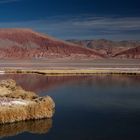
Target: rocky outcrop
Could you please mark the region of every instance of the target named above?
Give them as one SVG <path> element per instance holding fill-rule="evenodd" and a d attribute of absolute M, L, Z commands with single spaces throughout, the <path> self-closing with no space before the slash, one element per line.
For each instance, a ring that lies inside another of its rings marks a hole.
<path fill-rule="evenodd" d="M 59 40 L 56 39 L 49 36 L 40 34 L 29 29 L 0 29 L 0 58 L 3 59 L 37 59 L 56 58 L 62 58 L 66 57 L 73 58 L 90 58 L 88 57 L 95 58 L 101 58 L 104 57 L 100 54 L 90 49 L 82 47 L 79 45 L 75 45 L 75 44 Z"/>
<path fill-rule="evenodd" d="M 26 91 L 19 86 L 16 85 L 15 81 L 11 80 L 4 80 L 0 82 L 0 120 L 0 124 L 5 123 L 10 123 L 20 121 L 36 119 L 48 118 L 52 118 L 52 117 L 54 113 L 55 104 L 53 100 L 48 96 L 44 97 L 40 97 L 35 94 L 36 93 Z"/>

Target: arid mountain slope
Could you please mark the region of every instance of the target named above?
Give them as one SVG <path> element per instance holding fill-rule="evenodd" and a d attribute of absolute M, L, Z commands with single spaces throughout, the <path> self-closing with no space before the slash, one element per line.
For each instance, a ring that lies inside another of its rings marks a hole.
<path fill-rule="evenodd" d="M 122 51 L 114 55 L 114 57 L 121 58 L 127 58 L 136 59 L 134 58 L 139 59 L 140 59 L 140 46 L 137 47 L 128 49 L 129 50 Z"/>
<path fill-rule="evenodd" d="M 75 58 L 83 57 L 102 58 L 103 56 L 96 52 L 91 49 L 86 48 L 82 47 L 79 45 L 77 45 L 63 41 L 58 40 L 48 36 L 40 34 L 29 29 L 0 29 L 0 58 L 3 59 L 38 59 L 47 58 L 66 57 Z"/>
<path fill-rule="evenodd" d="M 140 46 L 140 41 L 113 41 L 101 39 L 102 40 L 67 40 L 70 42 L 80 45 L 84 47 L 93 49 L 107 57 L 115 57 L 113 56 L 119 57 L 119 54 L 123 53 L 127 53 L 123 55 L 123 58 L 139 58 L 140 56 L 137 55 L 140 55 L 138 52 L 136 53 L 135 54 L 135 50 L 138 51 L 140 50 L 137 50 L 137 47 Z M 127 51 L 131 54 L 132 55 L 128 55 Z M 132 52 L 131 50 L 132 48 Z M 135 56 L 136 55 L 138 56 Z"/>

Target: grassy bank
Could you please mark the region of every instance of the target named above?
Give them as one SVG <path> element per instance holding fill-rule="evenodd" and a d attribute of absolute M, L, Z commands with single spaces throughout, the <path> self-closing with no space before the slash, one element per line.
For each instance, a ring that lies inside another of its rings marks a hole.
<path fill-rule="evenodd" d="M 122 74 L 135 75 L 139 75 L 140 73 L 140 66 L 139 59 L 132 59 L 134 60 L 128 59 L 109 59 L 89 60 L 91 59 L 86 60 L 74 59 L 70 60 L 64 59 L 48 59 L 46 60 L 23 60 L 25 61 L 19 60 L 11 60 L 13 61 L 7 60 L 2 60 L 0 61 L 1 65 L 0 70 L 0 74 L 7 73 L 34 73 L 50 75 L 80 75 L 104 74 Z"/>
<path fill-rule="evenodd" d="M 5 69 L 4 72 L 7 73 L 33 73 L 47 75 L 63 75 L 61 76 L 66 75 L 86 75 L 101 74 L 110 74 L 114 75 L 112 74 L 131 75 L 140 75 L 140 69 L 135 68 L 131 69 L 133 68 L 95 68 L 93 69 L 41 69 L 43 70 L 37 69 L 36 70 L 30 69 Z"/>

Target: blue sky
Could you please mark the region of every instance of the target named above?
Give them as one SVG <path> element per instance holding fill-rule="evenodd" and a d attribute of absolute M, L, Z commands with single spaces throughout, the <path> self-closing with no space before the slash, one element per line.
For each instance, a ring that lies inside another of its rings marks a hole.
<path fill-rule="evenodd" d="M 16 28 L 14 27 L 31 28 L 37 31 L 51 35 L 58 38 L 65 39 L 98 39 L 102 38 L 116 40 L 140 40 L 140 4 L 139 0 L 0 0 L 0 28 Z"/>

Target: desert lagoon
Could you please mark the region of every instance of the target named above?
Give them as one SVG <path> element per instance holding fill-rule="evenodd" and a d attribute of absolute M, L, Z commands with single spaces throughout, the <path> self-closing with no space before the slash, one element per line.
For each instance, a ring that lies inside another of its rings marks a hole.
<path fill-rule="evenodd" d="M 12 124 L 0 125 L 0 135 L 1 139 L 6 140 L 26 139 L 45 140 L 43 139 L 56 140 L 60 139 L 63 140 L 101 140 L 116 139 L 123 140 L 136 139 L 140 139 L 140 80 L 140 76 L 136 76 L 118 75 L 114 76 L 110 75 L 104 75 L 82 76 L 48 76 L 36 74 L 5 74 L 0 76 L 0 80 L 7 79 L 13 79 L 21 86 L 26 90 L 32 91 L 37 93 L 41 96 L 49 95 L 53 98 L 56 104 L 55 116 L 51 119 L 46 119 L 34 121 L 21 122 Z"/>

